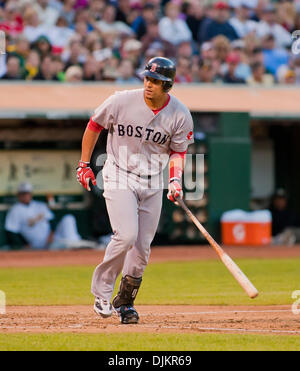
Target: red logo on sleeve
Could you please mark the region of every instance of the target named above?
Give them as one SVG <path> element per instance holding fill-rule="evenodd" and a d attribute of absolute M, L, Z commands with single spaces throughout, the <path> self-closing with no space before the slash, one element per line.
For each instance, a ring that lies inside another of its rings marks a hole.
<path fill-rule="evenodd" d="M 187 136 L 187 139 L 190 140 L 191 140 L 192 136 L 193 136 L 193 132 L 191 131 L 190 131 Z"/>

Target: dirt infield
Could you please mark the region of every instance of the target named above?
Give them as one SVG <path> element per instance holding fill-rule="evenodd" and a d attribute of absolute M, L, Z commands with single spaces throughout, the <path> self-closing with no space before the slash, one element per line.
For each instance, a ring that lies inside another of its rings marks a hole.
<path fill-rule="evenodd" d="M 93 312 L 92 306 L 12 306 L 7 309 L 6 315 L 0 316 L 0 328 L 2 333 L 56 333 L 60 332 L 83 333 L 107 333 L 130 332 L 165 333 L 199 333 L 204 332 L 227 333 L 249 333 L 287 335 L 300 335 L 300 324 L 298 316 L 293 314 L 290 306 L 261 306 L 257 307 L 239 306 L 136 306 L 141 318 L 139 325 L 121 325 L 116 315 L 104 320 Z"/>
<path fill-rule="evenodd" d="M 104 251 L 86 250 L 71 251 L 28 251 L 6 252 L 0 252 L 0 268 L 15 267 L 59 266 L 72 265 L 96 265 L 103 259 Z M 207 246 L 203 246 L 199 247 L 195 246 L 191 247 L 178 246 L 174 247 L 153 247 L 150 258 L 150 263 L 170 261 L 188 261 L 206 259 L 217 259 L 216 254 L 212 248 Z M 300 245 L 292 247 L 231 247 L 226 247 L 225 251 L 233 258 L 277 258 L 300 257 Z"/>
<path fill-rule="evenodd" d="M 94 314 L 92 306 L 8 306 L 6 314 L 0 316 L 0 333 L 54 333 L 58 332 L 91 333 L 145 332 L 152 333 L 199 333 L 203 332 L 226 333 L 246 333 L 300 335 L 300 324 L 299 317 L 293 314 L 290 306 L 176 306 L 172 305 L 152 306 L 137 306 L 141 319 L 139 325 L 121 325 L 118 318 L 114 316 L 105 320 Z M 95 265 L 103 259 L 104 251 L 77 250 L 79 251 L 51 252 L 0 252 L 0 268 L 11 267 L 58 266 L 71 265 Z M 152 250 L 150 263 L 169 261 L 182 261 L 208 259 L 216 259 L 216 255 L 210 247 L 159 247 Z M 300 256 L 300 246 L 291 248 L 281 247 L 246 248 L 242 247 L 229 247 L 225 249 L 228 254 L 234 258 L 283 258 Z"/>

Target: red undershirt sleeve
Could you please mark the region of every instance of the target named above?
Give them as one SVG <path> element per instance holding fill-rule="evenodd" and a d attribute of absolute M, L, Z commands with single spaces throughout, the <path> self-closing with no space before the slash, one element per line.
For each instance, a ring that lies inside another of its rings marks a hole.
<path fill-rule="evenodd" d="M 182 176 L 183 172 L 185 156 L 187 152 L 188 151 L 180 152 L 176 152 L 171 150 L 170 155 L 169 174 L 169 181 L 178 180 L 180 180 Z"/>
<path fill-rule="evenodd" d="M 93 121 L 93 117 L 91 117 L 87 125 L 87 128 L 92 131 L 99 133 L 105 128 L 97 123 L 98 122 Z"/>

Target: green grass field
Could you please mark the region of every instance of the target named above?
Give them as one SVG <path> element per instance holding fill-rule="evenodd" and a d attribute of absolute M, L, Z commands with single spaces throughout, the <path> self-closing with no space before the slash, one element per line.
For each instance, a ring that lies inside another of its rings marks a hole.
<path fill-rule="evenodd" d="M 238 264 L 258 289 L 260 293 L 259 297 L 254 300 L 249 299 L 223 265 L 218 261 L 211 260 L 205 261 L 161 263 L 149 265 L 146 270 L 143 283 L 136 304 L 143 304 L 247 305 L 265 305 L 292 304 L 293 300 L 291 295 L 294 290 L 300 290 L 300 259 L 245 259 L 237 260 Z M 300 350 L 300 336 L 255 335 L 251 334 L 240 335 L 232 334 L 152 334 L 125 333 L 120 335 L 88 334 L 25 334 L 2 334 L 0 329 L 0 350 L 141 350 Z M 92 304 L 93 298 L 90 292 L 90 284 L 94 267 L 88 266 L 68 266 L 66 267 L 12 268 L 0 270 L 0 289 L 6 293 L 7 305 L 53 305 Z"/>
<path fill-rule="evenodd" d="M 300 259 L 250 259 L 236 261 L 258 289 L 261 294 L 255 300 L 249 299 L 224 266 L 218 261 L 213 260 L 189 262 L 152 264 L 147 267 L 141 289 L 136 302 L 138 304 L 187 304 L 210 305 L 264 305 L 289 304 L 293 302 L 291 295 L 292 291 L 300 289 Z M 69 266 L 67 267 L 10 268 L 0 269 L 0 289 L 6 293 L 7 305 L 50 305 L 89 304 L 93 301 L 90 292 L 91 279 L 94 267 L 86 266 Z"/>
<path fill-rule="evenodd" d="M 248 335 L 243 335 L 233 334 L 229 335 L 219 334 L 169 334 L 127 333 L 125 334 L 22 334 L 0 334 L 0 351 L 5 350 L 36 350 L 40 351 L 47 350 L 74 351 L 182 351 L 229 351 L 233 350 L 238 351 L 267 351 L 278 350 L 283 351 L 296 350 L 300 349 L 300 336 L 292 336 Z"/>

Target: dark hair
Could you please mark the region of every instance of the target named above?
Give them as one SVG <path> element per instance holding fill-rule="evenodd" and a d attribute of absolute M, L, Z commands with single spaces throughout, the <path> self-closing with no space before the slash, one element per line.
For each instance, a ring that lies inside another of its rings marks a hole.
<path fill-rule="evenodd" d="M 261 47 L 257 47 L 253 49 L 253 54 L 263 53 L 261 52 L 263 51 Z"/>
<path fill-rule="evenodd" d="M 253 72 L 259 68 L 261 67 L 265 67 L 264 66 L 261 62 L 255 62 L 253 63 L 252 63 L 250 67 L 251 67 L 251 69 Z"/>
<path fill-rule="evenodd" d="M 154 10 L 155 8 L 155 6 L 151 3 L 147 3 L 143 6 L 142 10 Z"/>

